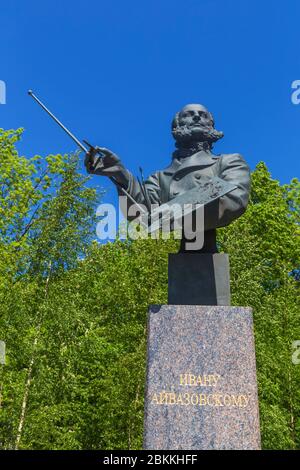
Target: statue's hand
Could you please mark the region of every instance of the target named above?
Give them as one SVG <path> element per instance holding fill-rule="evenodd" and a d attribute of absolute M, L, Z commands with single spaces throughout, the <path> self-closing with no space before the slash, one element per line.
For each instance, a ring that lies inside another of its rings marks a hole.
<path fill-rule="evenodd" d="M 91 149 L 86 153 L 85 160 L 85 165 L 88 173 L 100 175 L 111 176 L 116 172 L 119 171 L 121 166 L 123 166 L 118 156 L 106 148 L 96 147 Z M 99 154 L 105 155 L 103 156 Z"/>
<path fill-rule="evenodd" d="M 110 177 L 114 177 L 121 185 L 127 184 L 128 173 L 118 156 L 108 149 L 100 147 L 96 147 L 90 149 L 86 154 L 84 162 L 88 173 L 93 174 Z M 103 156 L 99 155 L 99 153 L 105 155 Z"/>

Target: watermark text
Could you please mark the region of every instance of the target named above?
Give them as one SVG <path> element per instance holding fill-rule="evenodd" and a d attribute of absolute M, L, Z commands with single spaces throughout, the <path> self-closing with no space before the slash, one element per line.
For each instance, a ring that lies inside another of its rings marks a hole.
<path fill-rule="evenodd" d="M 3 105 L 6 104 L 6 85 L 4 81 L 0 80 L 0 105 L 3 104 Z"/>

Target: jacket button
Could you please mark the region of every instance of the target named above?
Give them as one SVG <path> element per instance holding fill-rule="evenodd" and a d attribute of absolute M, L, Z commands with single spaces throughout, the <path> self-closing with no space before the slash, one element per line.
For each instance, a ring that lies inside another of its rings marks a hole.
<path fill-rule="evenodd" d="M 201 177 L 201 175 L 197 174 L 195 176 L 196 179 L 200 179 Z"/>
<path fill-rule="evenodd" d="M 179 176 L 175 176 L 174 179 L 175 181 L 179 181 L 180 179 L 180 177 Z"/>

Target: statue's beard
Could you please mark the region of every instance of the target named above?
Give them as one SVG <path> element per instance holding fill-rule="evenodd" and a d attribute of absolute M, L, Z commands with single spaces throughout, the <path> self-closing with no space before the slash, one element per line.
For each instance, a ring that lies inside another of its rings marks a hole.
<path fill-rule="evenodd" d="M 176 147 L 187 147 L 202 143 L 205 147 L 211 148 L 214 142 L 223 137 L 223 133 L 216 130 L 211 126 L 204 126 L 200 125 L 182 126 L 178 126 L 171 131 L 176 142 Z"/>

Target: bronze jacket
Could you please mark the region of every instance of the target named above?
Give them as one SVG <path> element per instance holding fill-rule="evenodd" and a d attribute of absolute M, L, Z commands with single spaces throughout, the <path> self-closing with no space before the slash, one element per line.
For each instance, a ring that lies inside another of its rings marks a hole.
<path fill-rule="evenodd" d="M 237 188 L 219 199 L 207 205 L 205 208 L 204 218 L 205 222 L 205 230 L 213 229 L 227 225 L 240 216 L 245 211 L 248 202 L 250 187 L 250 171 L 247 164 L 240 154 L 225 154 L 218 156 L 206 151 L 200 151 L 188 157 L 180 159 L 174 158 L 171 164 L 165 169 L 152 174 L 145 182 L 147 190 L 152 204 L 162 204 L 171 200 L 176 196 L 196 187 L 204 176 L 208 177 L 217 176 L 222 179 L 235 185 Z M 128 171 L 127 176 L 127 181 L 128 185 L 126 189 L 129 193 L 138 203 L 146 205 L 141 189 L 140 184 L 132 174 Z M 131 205 L 130 201 L 126 201 L 128 205 Z M 123 195 L 119 188 L 119 194 Z"/>

